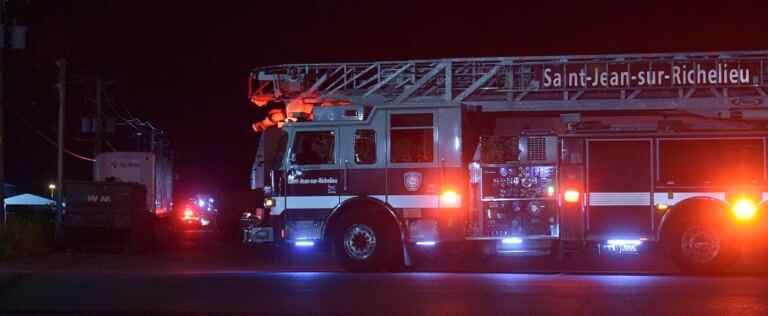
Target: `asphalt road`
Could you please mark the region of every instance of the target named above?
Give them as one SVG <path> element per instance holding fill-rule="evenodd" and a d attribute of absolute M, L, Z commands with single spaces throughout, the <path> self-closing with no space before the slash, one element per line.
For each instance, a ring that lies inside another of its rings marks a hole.
<path fill-rule="evenodd" d="M 506 315 L 516 314 L 615 315 L 683 314 L 688 315 L 768 315 L 768 276 L 762 269 L 735 273 L 722 277 L 702 277 L 682 276 L 665 262 L 643 258 L 623 258 L 591 263 L 590 269 L 553 267 L 536 261 L 513 259 L 500 259 L 493 262 L 469 263 L 445 262 L 440 258 L 421 269 L 439 272 L 421 272 L 365 274 L 341 273 L 332 258 L 318 253 L 266 254 L 254 249 L 241 249 L 204 233 L 182 234 L 167 250 L 139 255 L 88 252 L 84 253 L 55 254 L 40 258 L 27 258 L 0 264 L 0 314 L 151 314 L 238 313 L 300 315 Z"/>
<path fill-rule="evenodd" d="M 397 273 L 393 274 L 349 274 L 334 272 L 263 272 L 241 271 L 192 273 L 44 273 L 24 275 L 14 280 L 16 284 L 4 291 L 0 304 L 5 312 L 45 313 L 49 312 L 96 313 L 112 314 L 121 312 L 152 313 L 248 312 L 257 314 L 326 315 L 484 315 L 507 314 L 631 315 L 672 314 L 703 315 L 768 315 L 768 283 L 765 278 L 749 277 L 727 278 L 698 278 L 669 276 L 607 275 L 521 274 Z"/>

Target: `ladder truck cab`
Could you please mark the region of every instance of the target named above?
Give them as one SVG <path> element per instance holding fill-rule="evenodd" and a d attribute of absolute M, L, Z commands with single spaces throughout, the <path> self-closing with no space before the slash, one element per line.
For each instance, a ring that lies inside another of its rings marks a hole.
<path fill-rule="evenodd" d="M 768 118 L 768 51 L 742 52 L 480 58 L 420 60 L 388 62 L 279 65 L 254 69 L 249 77 L 251 103 L 266 108 L 270 115 L 252 126 L 261 137 L 252 172 L 252 188 L 265 192 L 263 212 L 242 227 L 245 243 L 277 242 L 299 247 L 330 245 L 346 269 L 355 271 L 379 269 L 408 262 L 409 252 L 453 242 L 471 242 L 492 253 L 542 255 L 591 250 L 612 254 L 636 253 L 657 244 L 664 247 L 685 272 L 718 272 L 735 262 L 743 248 L 766 245 L 766 125 Z"/>

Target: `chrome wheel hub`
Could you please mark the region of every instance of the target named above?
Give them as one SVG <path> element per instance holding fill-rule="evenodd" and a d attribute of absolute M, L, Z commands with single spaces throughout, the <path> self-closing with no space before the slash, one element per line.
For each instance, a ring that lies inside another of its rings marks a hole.
<path fill-rule="evenodd" d="M 348 256 L 354 259 L 360 260 L 364 260 L 370 257 L 374 253 L 376 245 L 376 236 L 372 228 L 363 224 L 354 224 L 347 229 L 344 235 L 344 249 Z"/>
<path fill-rule="evenodd" d="M 684 255 L 688 258 L 695 262 L 702 263 L 706 263 L 715 259 L 720 252 L 721 246 L 721 242 L 720 238 L 716 232 L 710 229 L 706 229 L 702 227 L 694 227 L 685 231 L 681 239 L 681 248 Z"/>

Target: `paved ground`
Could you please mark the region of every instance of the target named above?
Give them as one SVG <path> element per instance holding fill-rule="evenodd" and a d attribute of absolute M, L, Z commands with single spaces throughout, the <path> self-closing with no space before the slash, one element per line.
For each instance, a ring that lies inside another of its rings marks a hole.
<path fill-rule="evenodd" d="M 421 269 L 435 272 L 364 274 L 341 273 L 332 258 L 318 253 L 267 254 L 253 249 L 242 249 L 208 234 L 185 233 L 164 251 L 140 255 L 93 253 L 54 254 L 43 258 L 29 258 L 0 264 L 0 314 L 132 314 L 173 313 L 179 314 L 241 312 L 258 314 L 313 315 L 504 315 L 508 314 L 627 315 L 672 314 L 703 315 L 768 315 L 768 275 L 761 265 L 744 266 L 723 277 L 699 277 L 681 276 L 668 262 L 646 258 L 612 258 L 569 265 L 567 270 L 542 261 L 505 258 L 484 262 L 453 256 L 440 256 Z"/>
<path fill-rule="evenodd" d="M 247 312 L 260 314 L 331 315 L 335 314 L 352 315 L 366 314 L 387 315 L 486 315 L 501 314 L 640 315 L 663 314 L 718 315 L 768 314 L 768 281 L 763 277 L 700 278 L 671 276 L 649 276 L 479 273 L 475 274 L 443 273 L 349 274 L 334 272 L 233 272 L 168 273 L 44 273 L 21 276 L 0 298 L 0 305 L 7 312 L 44 313 L 48 312 L 95 313 L 113 314 L 123 312 L 176 312 L 181 313 L 204 312 Z"/>

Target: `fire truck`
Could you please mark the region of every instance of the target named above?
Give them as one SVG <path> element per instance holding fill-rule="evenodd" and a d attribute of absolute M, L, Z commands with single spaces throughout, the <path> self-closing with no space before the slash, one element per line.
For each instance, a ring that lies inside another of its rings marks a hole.
<path fill-rule="evenodd" d="M 722 271 L 737 261 L 742 250 L 766 240 L 766 144 L 768 116 L 768 51 L 509 57 L 277 65 L 253 69 L 249 78 L 249 101 L 268 112 L 267 118 L 252 125 L 261 138 L 252 171 L 252 189 L 264 192 L 263 209 L 244 215 L 243 238 L 247 243 L 278 243 L 296 247 L 330 246 L 348 271 L 376 271 L 409 263 L 412 252 L 451 243 L 474 244 L 486 254 L 561 255 L 578 252 L 623 254 L 658 248 L 667 252 L 685 272 L 706 273 Z"/>

